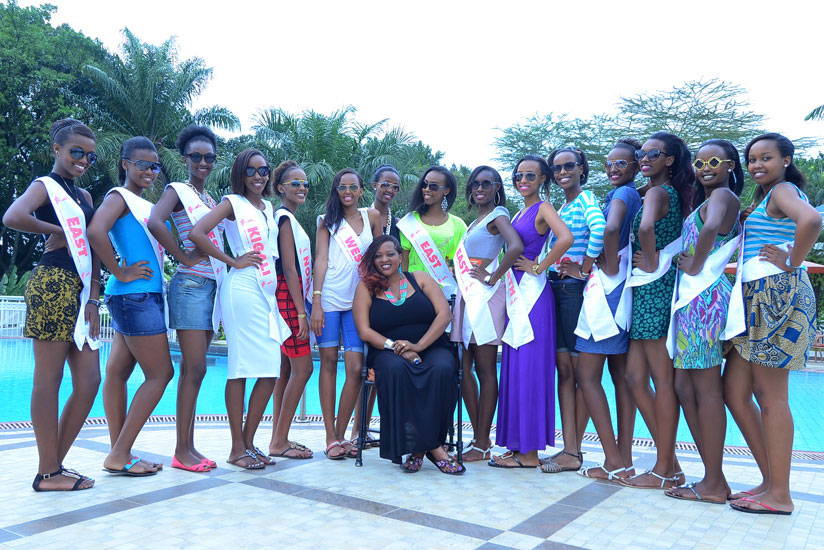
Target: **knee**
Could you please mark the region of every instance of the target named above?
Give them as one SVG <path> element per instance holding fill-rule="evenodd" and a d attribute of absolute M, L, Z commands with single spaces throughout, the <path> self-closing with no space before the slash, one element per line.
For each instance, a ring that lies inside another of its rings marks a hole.
<path fill-rule="evenodd" d="M 682 404 L 691 402 L 696 398 L 690 380 L 687 379 L 687 376 L 676 376 L 674 379 L 674 390 L 679 400 Z"/>
<path fill-rule="evenodd" d="M 626 384 L 631 388 L 641 388 L 648 384 L 648 378 L 640 373 L 633 371 L 628 369 L 625 374 L 624 379 Z"/>
<path fill-rule="evenodd" d="M 563 362 L 559 362 L 557 365 L 557 373 L 559 382 L 567 382 L 571 380 L 574 380 L 575 376 L 572 367 L 569 363 Z"/>

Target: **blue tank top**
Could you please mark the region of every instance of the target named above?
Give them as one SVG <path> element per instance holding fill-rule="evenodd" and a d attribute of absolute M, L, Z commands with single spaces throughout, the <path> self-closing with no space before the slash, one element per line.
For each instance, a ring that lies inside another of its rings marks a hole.
<path fill-rule="evenodd" d="M 767 212 L 767 208 L 771 194 L 775 187 L 773 187 L 745 221 L 744 226 L 745 239 L 743 260 L 747 261 L 756 256 L 764 245 L 770 244 L 779 245 L 785 242 L 794 242 L 796 223 L 790 217 L 780 218 L 772 218 Z M 786 183 L 794 188 L 803 200 L 809 202 L 807 196 L 792 183 Z"/>
<path fill-rule="evenodd" d="M 158 264 L 157 258 L 151 244 L 142 227 L 130 211 L 116 221 L 109 232 L 109 236 L 115 249 L 127 266 L 139 261 L 148 261 L 153 273 L 152 280 L 139 279 L 127 283 L 120 281 L 113 276 L 109 277 L 105 291 L 105 295 L 117 295 L 148 292 L 153 293 L 161 293 L 164 282 L 162 270 Z M 170 222 L 166 222 L 168 227 Z"/>

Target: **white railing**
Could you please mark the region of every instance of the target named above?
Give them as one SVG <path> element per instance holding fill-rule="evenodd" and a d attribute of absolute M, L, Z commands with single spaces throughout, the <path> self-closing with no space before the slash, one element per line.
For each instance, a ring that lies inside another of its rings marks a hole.
<path fill-rule="evenodd" d="M 0 296 L 0 337 L 23 337 L 25 323 L 26 309 L 26 305 L 23 296 Z M 101 339 L 107 341 L 112 341 L 114 334 L 114 330 L 111 325 L 111 317 L 106 306 L 101 304 L 100 311 L 100 331 Z M 169 342 L 176 342 L 176 331 L 169 331 Z"/>

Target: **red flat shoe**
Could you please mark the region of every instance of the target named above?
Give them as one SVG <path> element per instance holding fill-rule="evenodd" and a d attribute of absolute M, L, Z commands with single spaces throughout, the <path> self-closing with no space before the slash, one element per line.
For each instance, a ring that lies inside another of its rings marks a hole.
<path fill-rule="evenodd" d="M 217 463 L 213 460 L 208 459 L 204 457 L 201 461 L 202 463 L 207 465 L 211 468 L 213 469 L 217 468 Z"/>
<path fill-rule="evenodd" d="M 187 466 L 174 457 L 171 466 L 174 468 L 183 470 L 191 472 L 203 473 L 211 471 L 211 466 L 204 461 L 198 464 L 191 466 Z"/>

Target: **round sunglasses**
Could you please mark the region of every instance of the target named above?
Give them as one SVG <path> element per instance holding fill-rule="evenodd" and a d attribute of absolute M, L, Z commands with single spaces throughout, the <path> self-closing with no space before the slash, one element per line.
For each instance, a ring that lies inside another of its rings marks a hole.
<path fill-rule="evenodd" d="M 268 177 L 271 171 L 270 166 L 263 166 L 256 168 L 252 166 L 247 166 L 245 170 L 246 177 L 253 177 L 256 173 L 263 177 Z"/>
<path fill-rule="evenodd" d="M 81 148 L 78 147 L 70 149 L 69 154 L 70 157 L 76 160 L 80 160 L 85 156 L 90 165 L 94 164 L 98 160 L 98 155 L 94 152 L 86 152 Z"/>

